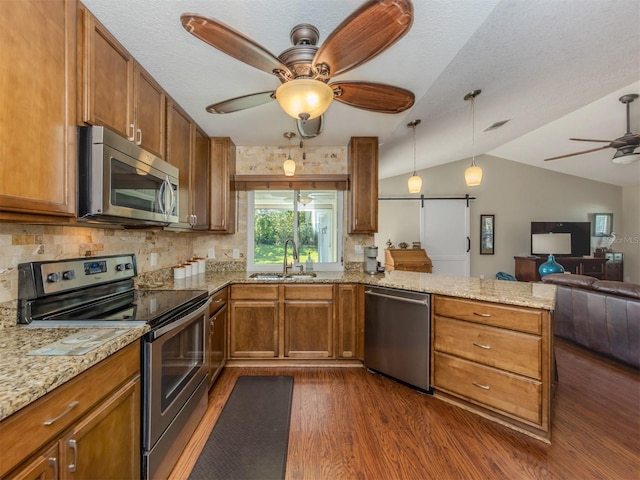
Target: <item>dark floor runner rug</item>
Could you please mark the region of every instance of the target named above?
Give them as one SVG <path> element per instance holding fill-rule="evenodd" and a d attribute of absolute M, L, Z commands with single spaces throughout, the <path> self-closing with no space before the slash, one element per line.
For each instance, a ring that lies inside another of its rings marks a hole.
<path fill-rule="evenodd" d="M 293 376 L 240 376 L 217 421 L 189 477 L 193 480 L 215 479 L 226 480 L 260 480 L 283 479 L 285 475 L 293 386 Z"/>

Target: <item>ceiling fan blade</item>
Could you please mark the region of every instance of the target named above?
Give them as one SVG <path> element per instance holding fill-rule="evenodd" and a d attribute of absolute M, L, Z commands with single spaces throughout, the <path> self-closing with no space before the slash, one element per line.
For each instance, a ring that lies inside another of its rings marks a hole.
<path fill-rule="evenodd" d="M 413 6 L 410 0 L 369 0 L 364 3 L 348 17 L 337 27 L 332 32 L 318 50 L 312 63 L 318 70 L 321 77 L 327 79 L 344 73 L 370 60 L 382 52 L 406 34 L 413 22 Z M 328 71 L 323 68 L 323 64 L 328 66 Z"/>
<path fill-rule="evenodd" d="M 273 91 L 266 91 L 268 92 L 263 92 L 246 95 L 230 99 L 207 106 L 206 109 L 209 113 L 216 114 L 222 114 L 234 112 L 258 106 L 272 101 L 274 93 Z"/>
<path fill-rule="evenodd" d="M 609 145 L 605 145 L 607 146 L 604 146 L 579 152 L 548 158 L 544 159 L 544 161 L 548 161 L 553 160 L 569 157 L 583 154 L 597 151 L 602 150 L 609 148 Z"/>
<path fill-rule="evenodd" d="M 412 107 L 414 103 L 414 94 L 407 90 L 397 87 L 383 84 L 355 81 L 347 81 L 343 82 L 335 82 L 330 85 L 336 93 L 334 98 L 335 100 L 360 109 L 382 113 L 399 113 Z"/>
<path fill-rule="evenodd" d="M 265 72 L 272 74 L 276 71 L 281 71 L 288 75 L 292 75 L 289 69 L 277 57 L 255 42 L 241 33 L 221 22 L 195 14 L 186 13 L 181 16 L 182 25 L 188 32 L 217 49 L 238 60 Z"/>
<path fill-rule="evenodd" d="M 611 140 L 604 140 L 590 139 L 574 138 L 570 138 L 570 140 L 577 141 L 591 142 L 610 143 L 613 141 Z"/>

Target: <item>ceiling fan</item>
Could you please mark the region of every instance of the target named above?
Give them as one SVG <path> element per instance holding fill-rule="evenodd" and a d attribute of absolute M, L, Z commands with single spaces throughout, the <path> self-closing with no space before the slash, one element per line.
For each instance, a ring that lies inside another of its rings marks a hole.
<path fill-rule="evenodd" d="M 318 48 L 319 30 L 311 24 L 296 25 L 289 34 L 293 45 L 278 56 L 274 55 L 248 37 L 219 21 L 190 13 L 181 14 L 182 25 L 187 31 L 203 41 L 232 57 L 278 78 L 282 84 L 274 91 L 266 91 L 240 96 L 206 106 L 208 112 L 216 114 L 229 113 L 262 105 L 275 99 L 288 114 L 297 120 L 298 130 L 302 138 L 312 138 L 322 131 L 322 115 L 333 100 L 361 109 L 383 113 L 399 113 L 411 107 L 415 101 L 413 93 L 399 87 L 384 84 L 361 81 L 343 81 L 328 83 L 330 79 L 356 68 L 381 53 L 405 35 L 413 24 L 413 5 L 411 0 L 367 0 L 334 29 L 323 44 Z M 299 103 L 310 97 L 312 101 L 307 104 Z"/>
<path fill-rule="evenodd" d="M 613 140 L 606 140 L 570 138 L 570 140 L 578 141 L 608 143 L 606 145 L 592 149 L 554 157 L 544 159 L 544 161 L 554 160 L 612 148 L 617 149 L 612 159 L 612 162 L 620 164 L 628 164 L 640 160 L 640 152 L 635 154 L 635 150 L 640 146 L 640 134 L 635 134 L 631 132 L 630 123 L 630 109 L 629 105 L 640 95 L 636 94 L 627 94 L 620 97 L 619 101 L 626 105 L 626 123 L 627 131 L 623 136 Z"/>

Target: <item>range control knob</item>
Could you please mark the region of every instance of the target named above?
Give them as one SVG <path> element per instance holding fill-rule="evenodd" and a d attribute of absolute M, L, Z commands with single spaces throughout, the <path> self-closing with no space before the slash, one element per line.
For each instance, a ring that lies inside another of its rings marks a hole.
<path fill-rule="evenodd" d="M 133 268 L 133 263 L 129 262 L 125 264 L 125 269 L 128 270 L 132 270 Z"/>
<path fill-rule="evenodd" d="M 118 271 L 123 271 L 125 267 L 125 265 L 123 264 L 117 264 L 115 268 L 117 272 Z"/>
<path fill-rule="evenodd" d="M 54 272 L 47 275 L 47 281 L 50 283 L 56 283 L 60 281 L 61 277 L 59 272 Z"/>
<path fill-rule="evenodd" d="M 63 272 L 62 275 L 63 280 L 72 280 L 75 278 L 75 274 L 74 270 L 70 270 Z"/>

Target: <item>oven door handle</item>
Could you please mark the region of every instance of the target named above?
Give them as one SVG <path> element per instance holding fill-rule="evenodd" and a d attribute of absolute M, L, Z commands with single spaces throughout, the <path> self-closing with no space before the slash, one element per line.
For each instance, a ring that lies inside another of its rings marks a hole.
<path fill-rule="evenodd" d="M 151 339 L 152 341 L 157 339 L 168 332 L 179 328 L 185 325 L 190 322 L 195 318 L 199 316 L 205 312 L 211 302 L 211 298 L 209 296 L 206 301 L 199 307 L 195 310 L 183 317 L 175 321 L 169 323 L 157 329 L 150 332 Z"/>

